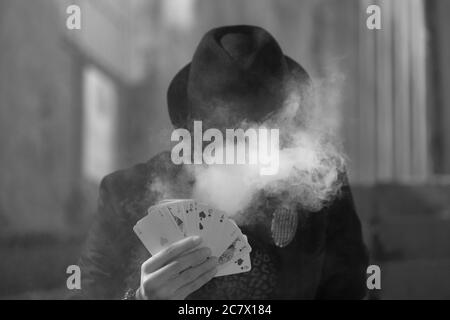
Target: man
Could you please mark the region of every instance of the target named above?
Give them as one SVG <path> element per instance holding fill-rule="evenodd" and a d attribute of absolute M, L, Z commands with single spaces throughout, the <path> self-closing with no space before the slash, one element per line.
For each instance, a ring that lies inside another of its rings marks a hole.
<path fill-rule="evenodd" d="M 210 249 L 202 247 L 200 238 L 188 238 L 151 257 L 133 232 L 133 225 L 145 215 L 147 208 L 159 201 L 158 191 L 151 187 L 155 181 L 169 181 L 171 198 L 190 198 L 196 181 L 185 165 L 174 165 L 166 151 L 147 162 L 105 177 L 101 183 L 98 214 L 80 263 L 83 273 L 81 296 L 85 298 L 110 299 L 115 298 L 164 299 L 359 299 L 365 296 L 365 275 L 367 256 L 362 239 L 360 222 L 356 214 L 349 186 L 346 182 L 332 202 L 317 212 L 311 213 L 296 207 L 284 217 L 274 201 L 257 201 L 238 223 L 247 236 L 252 249 L 251 258 L 252 268 L 250 272 L 225 277 L 213 278 L 217 270 L 217 257 L 211 257 Z M 247 26 L 234 26 L 214 29 L 207 33 L 199 44 L 192 61 L 175 76 L 168 90 L 168 104 L 171 121 L 176 128 L 191 128 L 194 120 L 201 120 L 206 128 L 233 128 L 244 120 L 253 123 L 260 123 L 282 108 L 293 83 L 300 88 L 308 87 L 311 81 L 304 69 L 291 59 L 284 55 L 274 38 L 262 28 Z M 258 212 L 260 219 L 248 219 L 252 212 Z M 265 200 L 264 192 L 258 195 Z"/>

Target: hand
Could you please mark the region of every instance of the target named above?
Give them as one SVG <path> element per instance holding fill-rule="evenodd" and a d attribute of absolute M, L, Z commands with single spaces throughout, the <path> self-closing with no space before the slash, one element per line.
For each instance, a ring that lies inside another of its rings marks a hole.
<path fill-rule="evenodd" d="M 137 299 L 148 300 L 169 299 L 182 300 L 211 280 L 217 272 L 218 259 L 215 257 L 211 257 L 211 250 L 205 247 L 199 248 L 201 241 L 201 237 L 189 237 L 175 243 L 153 256 L 142 264 L 141 269 L 141 285 L 136 295 Z"/>

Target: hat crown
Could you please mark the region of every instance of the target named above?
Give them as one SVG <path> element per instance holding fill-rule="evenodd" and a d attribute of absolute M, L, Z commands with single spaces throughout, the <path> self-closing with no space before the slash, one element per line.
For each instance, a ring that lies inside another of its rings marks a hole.
<path fill-rule="evenodd" d="M 253 53 L 255 44 L 252 37 L 247 34 L 243 33 L 228 33 L 221 38 L 220 43 L 224 49 L 230 56 L 236 60 L 244 60 L 250 56 Z"/>
<path fill-rule="evenodd" d="M 283 77 L 287 73 L 287 69 L 282 51 L 275 39 L 265 30 L 257 27 L 243 26 L 232 26 L 214 29 L 207 33 L 200 43 L 194 56 L 191 66 L 188 88 L 188 93 L 193 104 L 192 114 L 194 118 L 202 118 L 206 111 L 211 111 L 215 108 L 227 105 L 227 114 L 231 117 L 241 116 L 242 120 L 252 118 L 257 119 L 275 109 L 282 100 Z"/>
<path fill-rule="evenodd" d="M 197 49 L 193 59 L 193 68 L 209 66 L 207 70 L 214 72 L 221 72 L 222 80 L 227 74 L 234 75 L 232 71 L 245 71 L 244 76 L 256 75 L 269 76 L 286 72 L 286 67 L 282 51 L 276 40 L 264 29 L 257 27 L 241 25 L 243 26 L 230 26 L 213 29 L 204 36 Z M 202 70 L 204 76 L 206 70 Z"/>
<path fill-rule="evenodd" d="M 303 69 L 285 56 L 276 40 L 265 30 L 259 27 L 240 25 L 216 28 L 208 32 L 202 39 L 195 52 L 191 63 L 177 75 L 169 88 L 168 97 L 170 116 L 175 126 L 184 126 L 193 120 L 200 120 L 204 122 L 210 119 L 216 114 L 228 119 L 227 125 L 234 125 L 245 120 L 252 122 L 258 122 L 271 113 L 282 108 L 286 97 L 287 82 L 295 77 L 292 73 L 294 68 L 304 73 Z M 184 106 L 178 105 L 180 101 L 184 101 Z M 180 106 L 176 109 L 172 108 L 175 104 Z"/>

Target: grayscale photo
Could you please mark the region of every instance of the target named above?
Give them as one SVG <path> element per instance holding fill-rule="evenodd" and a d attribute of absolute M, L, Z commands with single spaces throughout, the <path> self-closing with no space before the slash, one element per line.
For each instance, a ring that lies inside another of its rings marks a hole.
<path fill-rule="evenodd" d="M 276 316 L 282 308 L 275 300 L 450 300 L 450 75 L 450 0 L 0 0 L 0 300 L 103 300 L 176 300 L 165 307 L 168 315 L 213 318 L 221 315 Z"/>

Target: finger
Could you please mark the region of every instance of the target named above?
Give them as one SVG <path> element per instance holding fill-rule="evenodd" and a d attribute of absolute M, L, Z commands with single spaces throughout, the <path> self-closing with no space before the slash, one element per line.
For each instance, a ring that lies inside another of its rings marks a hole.
<path fill-rule="evenodd" d="M 200 265 L 204 262 L 209 258 L 210 258 L 212 253 L 210 248 L 202 247 L 190 252 L 180 256 L 173 261 L 167 265 L 168 269 L 172 271 L 174 275 L 178 276 L 182 272 L 189 268 L 194 267 Z"/>
<path fill-rule="evenodd" d="M 211 255 L 211 249 L 205 247 L 199 248 L 184 255 L 169 263 L 168 264 L 152 273 L 152 278 L 156 285 L 159 285 L 174 277 L 178 277 L 180 273 L 184 271 L 189 268 L 199 266 L 208 259 Z"/>
<path fill-rule="evenodd" d="M 207 272 L 212 270 L 216 268 L 218 264 L 218 260 L 216 257 L 212 257 L 199 265 L 186 270 L 184 272 L 180 273 L 178 277 L 174 278 L 171 282 L 176 289 L 180 288 L 194 281 L 202 275 Z"/>
<path fill-rule="evenodd" d="M 150 273 L 159 269 L 180 255 L 184 253 L 197 247 L 201 243 L 202 239 L 197 236 L 185 238 L 175 243 L 164 249 L 146 261 L 143 265 L 143 269 L 146 273 Z"/>
<path fill-rule="evenodd" d="M 211 280 L 217 273 L 217 267 L 214 267 L 214 268 L 207 271 L 201 275 L 195 280 L 182 287 L 176 291 L 173 297 L 173 299 L 178 300 L 182 300 L 186 298 L 187 296 L 201 288 L 203 286 Z"/>
<path fill-rule="evenodd" d="M 170 275 L 169 268 L 176 264 L 175 263 L 171 263 L 157 271 L 152 273 L 145 283 L 144 286 L 146 290 L 150 292 L 150 296 L 154 293 L 159 297 L 169 297 L 173 296 L 176 291 L 182 286 L 188 283 L 196 280 L 199 276 L 218 265 L 218 259 L 214 257 L 208 259 L 199 265 L 188 270 L 187 270 L 181 274 L 177 273 L 175 277 Z M 146 285 L 152 283 L 148 286 Z"/>

